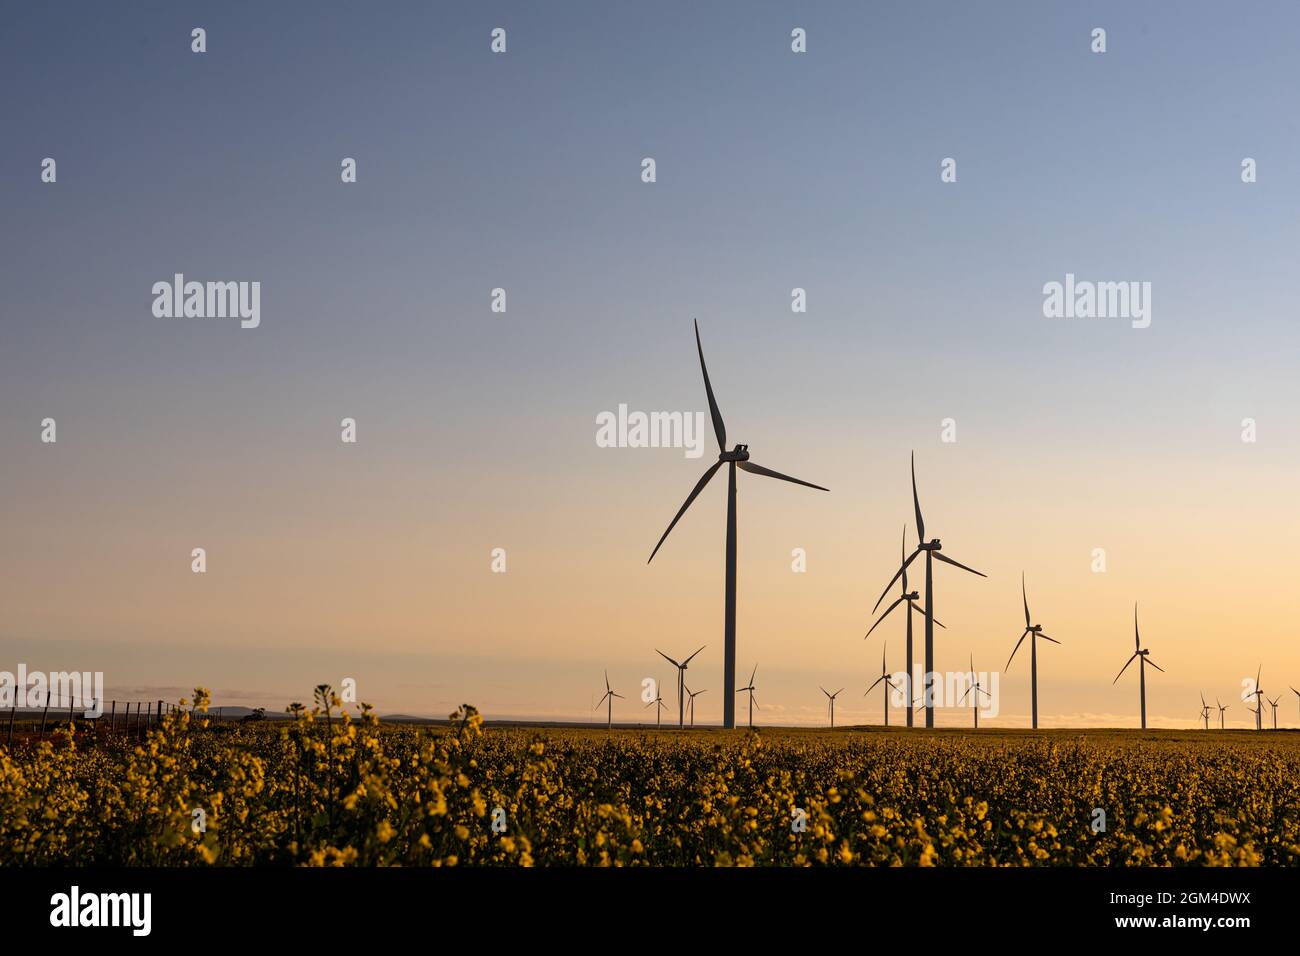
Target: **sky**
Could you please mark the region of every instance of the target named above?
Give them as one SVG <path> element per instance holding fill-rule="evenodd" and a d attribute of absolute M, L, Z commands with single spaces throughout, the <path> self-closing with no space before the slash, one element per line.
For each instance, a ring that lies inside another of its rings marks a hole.
<path fill-rule="evenodd" d="M 901 618 L 863 639 L 911 518 L 910 453 L 929 535 L 987 580 L 944 567 L 936 574 L 937 668 L 1001 672 L 1022 627 L 1021 572 L 1035 617 L 1062 644 L 1039 646 L 1040 715 L 1045 726 L 1136 726 L 1136 673 L 1113 679 L 1131 652 L 1134 601 L 1158 672 L 1147 672 L 1149 724 L 1194 726 L 1201 696 L 1230 702 L 1229 727 L 1252 720 L 1238 696 L 1259 667 L 1283 725 L 1299 726 L 1300 653 L 1293 638 L 1299 438 L 1294 269 L 1300 226 L 1300 137 L 1293 107 L 1300 8 L 1286 3 L 1148 5 L 1009 3 L 564 3 L 171 3 L 30 5 L 8 12 L 1 40 L 0 234 L 0 670 L 103 670 L 110 697 L 172 700 L 203 684 L 220 703 L 281 707 L 347 677 L 381 712 L 444 715 L 465 701 L 492 717 L 591 719 L 608 669 L 619 721 L 653 720 L 639 699 L 643 679 L 672 680 L 656 647 L 675 657 L 707 644 L 688 674 L 703 724 L 721 720 L 725 480 L 710 484 L 648 566 L 649 552 L 708 462 L 676 448 L 600 447 L 596 417 L 617 410 L 705 412 L 691 320 L 696 319 L 728 434 L 763 465 L 830 488 L 829 494 L 741 474 L 739 500 L 738 686 L 757 663 L 758 722 L 813 725 L 827 719 L 820 686 L 844 687 L 836 723 L 880 721 L 880 697 L 863 698 L 886 644 L 891 671 L 903 668 Z M 259 281 L 261 322 L 154 315 L 152 286 L 178 273 L 197 281 Z M 1150 282 L 1150 320 L 1045 317 L 1044 284 L 1079 280 Z M 999 681 L 998 727 L 1029 723 L 1028 660 L 1019 656 Z M 968 708 L 940 708 L 939 726 L 968 724 Z M 357 442 L 341 441 L 342 419 L 356 419 Z M 206 29 L 206 53 L 191 52 L 193 28 Z M 356 160 L 357 182 L 341 182 L 343 158 Z M 806 30 L 807 52 L 791 51 L 793 29 Z"/>

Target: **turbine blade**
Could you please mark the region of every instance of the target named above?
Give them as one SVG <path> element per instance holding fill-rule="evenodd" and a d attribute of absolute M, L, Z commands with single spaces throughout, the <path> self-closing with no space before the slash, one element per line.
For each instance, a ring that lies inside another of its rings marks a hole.
<path fill-rule="evenodd" d="M 1024 631 L 1021 632 L 1021 640 L 1018 640 L 1013 649 L 1011 647 L 1011 657 L 1006 658 L 1006 666 L 1003 670 L 1011 666 L 1011 658 L 1015 658 L 1015 652 L 1020 649 L 1026 638 L 1031 631 L 1024 627 Z"/>
<path fill-rule="evenodd" d="M 899 605 L 907 600 L 906 597 L 900 597 L 892 603 L 880 617 L 875 622 L 864 637 L 864 640 L 869 637 L 879 624 Z"/>
<path fill-rule="evenodd" d="M 819 690 L 820 688 L 824 694 L 829 697 L 830 696 L 828 692 L 826 691 L 824 687 L 819 686 Z"/>
<path fill-rule="evenodd" d="M 751 678 L 749 683 L 752 688 L 757 668 L 757 664 L 755 664 L 754 668 L 751 674 Z"/>
<path fill-rule="evenodd" d="M 905 545 L 906 537 L 906 526 L 904 523 L 902 534 L 902 541 L 900 551 L 900 562 L 903 567 L 902 580 L 901 584 L 903 594 L 908 593 L 906 569 L 905 565 L 906 555 L 906 549 Z"/>
<path fill-rule="evenodd" d="M 704 645 L 691 655 L 683 662 L 682 666 L 684 667 L 689 664 L 690 660 L 691 660 L 701 652 L 708 645 Z"/>
<path fill-rule="evenodd" d="M 1025 624 L 1028 629 L 1031 625 L 1031 618 L 1029 609 L 1027 603 L 1027 595 L 1025 589 L 1025 582 L 1024 573 L 1022 570 L 1022 597 L 1024 604 Z"/>
<path fill-rule="evenodd" d="M 960 563 L 948 557 L 939 551 L 935 551 L 934 556 L 936 559 L 952 565 L 982 577 L 988 576 Z"/>
<path fill-rule="evenodd" d="M 875 680 L 864 692 L 864 697 L 868 694 L 879 684 L 883 681 L 887 681 L 887 676 L 883 674 Z"/>
<path fill-rule="evenodd" d="M 1156 669 L 1164 673 L 1163 668 L 1161 668 L 1156 664 L 1148 657 L 1145 659 L 1145 663 L 1156 668 Z"/>
<path fill-rule="evenodd" d="M 695 320 L 695 333 L 702 372 L 714 430 L 720 451 L 726 451 L 726 429 L 714 395 L 702 350 L 697 320 Z"/>
<path fill-rule="evenodd" d="M 829 491 L 827 488 L 768 469 L 751 461 L 739 461 L 736 466 L 743 470 L 755 474 L 774 478 L 820 490 Z"/>
<path fill-rule="evenodd" d="M 882 592 L 879 599 L 873 607 L 872 612 L 878 609 L 879 605 L 884 599 L 893 585 L 905 571 L 908 565 L 921 553 L 921 549 L 918 548 L 905 560 L 900 568 L 890 580 Z"/>
<path fill-rule="evenodd" d="M 1135 658 L 1136 659 L 1139 655 L 1136 653 L 1130 657 L 1113 682 L 1113 684 L 1117 682 L 1119 678 Z"/>
<path fill-rule="evenodd" d="M 1140 650 L 1140 640 L 1138 624 L 1138 605 L 1135 601 L 1135 611 L 1134 615 L 1135 631 L 1135 650 Z"/>
<path fill-rule="evenodd" d="M 1051 642 L 1060 645 L 1061 643 L 1060 641 L 1050 637 L 1045 634 L 1040 632 L 1038 635 L 1041 638 Z"/>
<path fill-rule="evenodd" d="M 909 605 L 914 612 L 921 614 L 924 619 L 925 612 L 922 607 L 914 602 L 909 602 Z M 932 622 L 937 626 L 946 629 L 946 626 L 936 619 Z"/>
<path fill-rule="evenodd" d="M 915 476 L 914 450 L 911 455 L 911 477 L 915 518 L 918 537 L 918 543 L 925 543 L 924 522 L 919 504 Z"/>
<path fill-rule="evenodd" d="M 664 541 L 690 505 L 721 466 L 724 462 L 718 461 L 708 469 L 697 483 L 659 541 L 647 562 L 650 563 Z"/>
<path fill-rule="evenodd" d="M 965 698 L 970 692 L 974 687 L 968 687 L 961 697 L 958 702 L 959 704 L 963 702 Z"/>
<path fill-rule="evenodd" d="M 657 653 L 675 667 L 680 668 L 681 666 L 680 664 L 670 657 L 657 649 L 656 650 Z"/>

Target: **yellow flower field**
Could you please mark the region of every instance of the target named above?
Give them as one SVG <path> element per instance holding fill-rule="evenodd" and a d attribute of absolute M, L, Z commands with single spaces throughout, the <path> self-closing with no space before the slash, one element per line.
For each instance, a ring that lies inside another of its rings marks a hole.
<path fill-rule="evenodd" d="M 842 865 L 968 866 L 1293 865 L 1300 855 L 1300 741 L 1285 733 L 1009 731 L 764 730 L 757 732 L 485 728 L 473 707 L 460 708 L 449 727 L 382 726 L 365 707 L 359 720 L 340 714 L 337 698 L 322 686 L 313 707 L 290 706 L 291 721 L 217 725 L 207 718 L 205 691 L 139 738 L 77 734 L 19 746 L 0 755 L 0 865 L 310 865 L 403 866 Z"/>

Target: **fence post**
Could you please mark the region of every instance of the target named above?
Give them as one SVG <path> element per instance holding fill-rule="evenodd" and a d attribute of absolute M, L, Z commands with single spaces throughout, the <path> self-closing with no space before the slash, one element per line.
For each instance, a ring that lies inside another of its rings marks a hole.
<path fill-rule="evenodd" d="M 47 690 L 46 700 L 42 715 L 40 731 L 40 740 L 41 738 L 43 741 L 46 723 L 46 716 L 48 712 L 50 702 L 51 692 Z"/>
<path fill-rule="evenodd" d="M 155 723 L 160 724 L 162 717 L 163 701 L 159 699 L 158 703 L 157 714 Z"/>
<path fill-rule="evenodd" d="M 110 718 L 109 731 L 112 732 L 115 726 L 115 716 L 116 702 L 113 698 Z"/>

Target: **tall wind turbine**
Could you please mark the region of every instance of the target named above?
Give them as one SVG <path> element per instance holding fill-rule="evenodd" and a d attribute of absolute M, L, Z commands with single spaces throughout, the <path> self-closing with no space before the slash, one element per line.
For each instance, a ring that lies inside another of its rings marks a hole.
<path fill-rule="evenodd" d="M 753 710 L 755 705 L 754 694 L 755 689 L 754 685 L 754 681 L 757 666 L 756 663 L 747 686 L 737 690 L 737 693 L 749 692 L 749 728 L 753 730 Z"/>
<path fill-rule="evenodd" d="M 827 691 L 822 686 L 821 691 L 827 696 L 829 704 L 830 724 L 831 728 L 834 728 L 834 706 L 836 697 L 843 691 L 843 687 L 833 694 Z"/>
<path fill-rule="evenodd" d="M 696 697 L 706 692 L 706 690 L 691 692 L 688 686 L 685 689 L 689 699 L 690 721 L 691 728 L 694 728 L 694 702 Z"/>
<path fill-rule="evenodd" d="M 651 561 L 673 528 L 701 491 L 723 464 L 728 464 L 727 525 L 725 555 L 726 565 L 724 611 L 724 727 L 731 729 L 735 726 L 734 714 L 736 639 L 737 518 L 736 495 L 736 469 L 825 491 L 829 489 L 761 467 L 751 461 L 747 445 L 737 444 L 732 451 L 726 451 L 726 429 L 712 389 L 704 359 L 697 321 L 695 331 L 700 362 L 715 435 L 720 451 L 718 459 L 701 477 L 663 534 L 647 562 Z"/>
<path fill-rule="evenodd" d="M 661 719 L 662 711 L 667 708 L 663 701 L 661 693 L 661 684 L 656 679 L 656 695 L 654 699 L 645 705 L 647 707 L 657 705 L 656 714 L 656 730 L 661 729 Z"/>
<path fill-rule="evenodd" d="M 1280 697 L 1271 699 L 1266 698 L 1270 704 L 1272 709 L 1273 729 L 1277 731 L 1277 709 L 1281 695 L 1278 696 Z"/>
<path fill-rule="evenodd" d="M 1031 617 L 1027 602 L 1024 575 L 1022 571 L 1022 599 L 1024 607 L 1025 627 L 1007 662 L 1007 669 L 1026 636 L 1031 636 L 1031 696 L 1032 728 L 1036 730 L 1038 726 L 1037 719 L 1038 715 L 1036 657 L 1036 640 L 1040 637 L 1050 642 L 1060 644 L 1060 642 L 1043 633 L 1041 625 L 1031 624 Z"/>
<path fill-rule="evenodd" d="M 909 591 L 906 570 L 907 556 L 905 543 L 906 529 L 904 524 L 900 557 L 903 569 L 901 576 L 901 594 L 875 622 L 864 637 L 864 640 L 869 637 L 871 632 L 897 607 L 906 602 L 909 611 L 906 617 L 906 671 L 907 727 L 913 727 L 912 674 L 914 663 L 912 613 L 921 614 L 924 620 L 925 611 L 916 603 L 920 596 L 918 591 Z M 940 627 L 945 627 L 936 620 L 935 624 Z"/>
<path fill-rule="evenodd" d="M 891 689 L 898 690 L 897 686 L 890 680 L 890 676 L 887 670 L 885 654 L 886 648 L 882 646 L 882 673 L 864 693 L 864 697 L 879 684 L 884 683 L 883 693 L 884 699 L 884 726 L 889 727 L 889 693 Z M 908 712 L 911 713 L 911 698 L 908 694 Z"/>
<path fill-rule="evenodd" d="M 1145 665 L 1149 664 L 1162 672 L 1161 668 L 1148 658 L 1149 650 L 1141 648 L 1138 626 L 1138 607 L 1135 601 L 1135 653 L 1130 657 L 1113 682 L 1117 683 L 1119 678 L 1135 658 L 1139 660 L 1140 690 L 1141 728 L 1146 729 Z"/>
<path fill-rule="evenodd" d="M 1205 723 L 1205 729 L 1209 730 L 1209 720 L 1211 712 L 1211 709 L 1205 701 L 1203 694 L 1201 696 L 1202 703 L 1201 708 L 1201 715 Z"/>
<path fill-rule="evenodd" d="M 965 698 L 967 694 L 973 693 L 972 702 L 974 721 L 974 728 L 978 729 L 979 694 L 982 693 L 991 698 L 991 696 L 981 685 L 977 680 L 977 676 L 973 666 L 973 654 L 970 660 L 970 672 L 971 683 L 958 701 L 959 705 Z"/>
<path fill-rule="evenodd" d="M 1259 681 L 1262 670 L 1262 663 L 1257 670 L 1257 676 L 1254 691 L 1243 695 L 1243 700 L 1253 697 L 1256 699 L 1256 704 L 1255 713 L 1256 717 L 1257 731 L 1262 731 L 1262 705 L 1263 693 Z"/>
<path fill-rule="evenodd" d="M 931 689 L 934 677 L 933 658 L 933 627 L 934 623 L 933 604 L 933 560 L 937 559 L 983 578 L 987 576 L 942 554 L 940 539 L 925 540 L 924 524 L 916 488 L 914 458 L 913 452 L 912 461 L 912 486 L 918 545 L 911 555 L 904 560 L 899 570 L 886 586 L 873 611 L 878 607 L 896 580 L 900 578 L 910 563 L 923 551 L 926 557 L 925 632 L 925 669 L 924 676 L 925 686 L 924 699 L 926 714 L 926 728 L 934 727 L 934 695 Z"/>
<path fill-rule="evenodd" d="M 600 703 L 604 703 L 608 701 L 607 706 L 607 730 L 612 730 L 612 700 L 615 698 L 623 699 L 623 695 L 618 694 L 611 689 L 608 679 L 608 675 L 606 670 L 605 677 L 606 694 L 597 703 L 593 709 L 598 708 Z"/>
<path fill-rule="evenodd" d="M 1222 705 L 1216 696 L 1216 706 L 1218 707 L 1220 719 L 1220 729 L 1225 730 L 1224 718 L 1224 714 L 1228 706 Z"/>
<path fill-rule="evenodd" d="M 698 655 L 707 645 L 699 649 L 680 663 L 656 649 L 658 654 L 677 668 L 678 674 L 679 729 L 684 728 L 685 700 L 683 692 L 684 684 L 684 674 L 691 659 Z"/>

